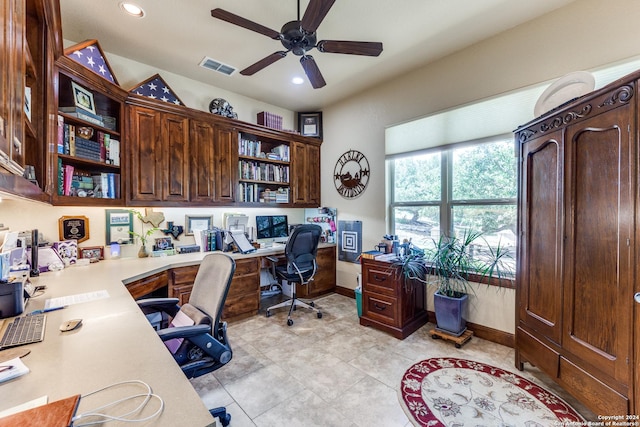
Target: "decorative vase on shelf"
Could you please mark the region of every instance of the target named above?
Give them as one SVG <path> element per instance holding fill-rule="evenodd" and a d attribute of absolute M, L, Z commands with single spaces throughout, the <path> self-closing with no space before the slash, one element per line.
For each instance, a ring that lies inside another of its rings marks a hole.
<path fill-rule="evenodd" d="M 149 255 L 147 251 L 146 246 L 143 244 L 142 244 L 138 252 L 138 257 L 141 258 L 148 257 Z"/>

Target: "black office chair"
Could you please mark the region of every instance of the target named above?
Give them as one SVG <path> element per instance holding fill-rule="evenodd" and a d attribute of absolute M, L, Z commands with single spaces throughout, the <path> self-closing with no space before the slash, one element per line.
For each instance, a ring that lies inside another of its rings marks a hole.
<path fill-rule="evenodd" d="M 313 302 L 306 303 L 298 299 L 296 295 L 296 284 L 306 285 L 313 280 L 317 270 L 316 258 L 318 245 L 322 229 L 320 226 L 313 224 L 305 224 L 297 226 L 289 237 L 285 249 L 286 265 L 278 265 L 281 258 L 273 257 L 266 257 L 272 264 L 272 269 L 274 277 L 280 282 L 284 280 L 291 284 L 292 297 L 284 302 L 269 307 L 266 311 L 266 316 L 269 317 L 273 309 L 285 307 L 289 307 L 287 322 L 289 326 L 293 325 L 293 321 L 291 317 L 293 311 L 298 307 L 302 307 L 313 310 L 317 313 L 317 318 L 322 318 L 322 314 L 320 310 L 316 308 Z"/>
<path fill-rule="evenodd" d="M 221 315 L 236 266 L 235 261 L 226 254 L 213 253 L 204 257 L 199 267 L 188 303 L 179 307 L 177 298 L 154 298 L 138 300 L 138 304 L 145 314 L 164 313 L 173 319 L 172 324 L 167 328 L 159 330 L 158 334 L 171 352 L 187 378 L 194 378 L 214 371 L 228 363 L 232 357 L 232 351 L 227 338 L 227 324 L 221 320 Z M 210 409 L 212 416 L 219 418 L 223 426 L 228 426 L 232 415 L 226 413 L 226 407 Z M 192 326 L 174 326 L 173 323 L 188 323 Z"/>

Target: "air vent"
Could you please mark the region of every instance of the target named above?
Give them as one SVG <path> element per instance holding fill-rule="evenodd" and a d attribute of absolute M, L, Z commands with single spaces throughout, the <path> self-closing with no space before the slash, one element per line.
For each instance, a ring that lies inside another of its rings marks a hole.
<path fill-rule="evenodd" d="M 229 76 L 233 74 L 236 70 L 236 68 L 226 64 L 220 62 L 214 59 L 208 57 L 204 57 L 200 64 L 201 67 L 209 69 Z"/>

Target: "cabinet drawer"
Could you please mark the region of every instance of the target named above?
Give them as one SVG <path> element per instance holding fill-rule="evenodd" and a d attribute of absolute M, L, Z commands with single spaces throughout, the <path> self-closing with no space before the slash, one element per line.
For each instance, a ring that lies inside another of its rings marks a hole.
<path fill-rule="evenodd" d="M 140 298 L 152 292 L 168 285 L 168 276 L 166 272 L 156 274 L 139 280 L 126 285 L 127 290 L 131 294 L 134 299 Z"/>
<path fill-rule="evenodd" d="M 394 270 L 373 267 L 369 267 L 365 272 L 364 282 L 364 286 L 370 288 L 373 292 L 382 293 L 390 295 L 395 295 L 396 291 L 396 276 Z"/>
<path fill-rule="evenodd" d="M 585 403 L 591 410 L 597 414 L 629 414 L 629 400 L 625 397 L 605 384 L 601 381 L 563 357 L 560 360 L 559 379 L 559 383 L 579 400 Z"/>
<path fill-rule="evenodd" d="M 259 294 L 256 291 L 255 297 L 249 296 L 251 295 L 228 296 L 226 300 L 222 315 L 224 319 L 232 318 L 238 316 L 248 314 L 257 314 L 260 302 Z"/>
<path fill-rule="evenodd" d="M 533 336 L 523 330 L 519 327 L 516 334 L 517 346 L 519 352 L 523 355 L 525 360 L 538 367 L 554 379 L 558 377 L 559 360 L 560 356 L 558 353 Z"/>
<path fill-rule="evenodd" d="M 199 268 L 199 265 L 192 266 L 182 267 L 175 268 L 171 270 L 172 283 L 173 285 L 188 284 L 193 284 Z"/>
<path fill-rule="evenodd" d="M 252 276 L 234 277 L 231 284 L 228 294 L 228 297 L 239 296 L 250 294 L 258 292 L 259 288 L 259 276 L 250 275 Z"/>
<path fill-rule="evenodd" d="M 260 267 L 260 260 L 259 256 L 254 258 L 242 259 L 236 259 L 236 269 L 234 274 L 234 278 L 235 277 L 252 274 L 259 275 Z"/>
<path fill-rule="evenodd" d="M 363 316 L 368 317 L 369 318 L 391 326 L 397 326 L 398 324 L 397 299 L 384 295 L 373 293 L 369 293 L 365 292 L 363 295 Z"/>

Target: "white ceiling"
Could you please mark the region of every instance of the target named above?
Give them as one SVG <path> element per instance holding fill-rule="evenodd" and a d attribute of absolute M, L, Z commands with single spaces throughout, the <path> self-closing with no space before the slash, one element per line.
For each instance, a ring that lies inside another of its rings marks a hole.
<path fill-rule="evenodd" d="M 143 19 L 126 16 L 119 7 L 120 0 L 61 0 L 63 38 L 77 42 L 96 38 L 105 52 L 115 54 L 293 111 L 314 111 L 368 88 L 402 75 L 414 69 L 570 3 L 575 0 L 337 0 L 317 30 L 318 40 L 380 41 L 385 48 L 379 57 L 322 53 L 314 49 L 309 52 L 315 59 L 327 83 L 322 89 L 313 89 L 308 82 L 297 57 L 291 54 L 250 77 L 237 73 L 227 76 L 199 67 L 200 60 L 207 56 L 241 70 L 283 47 L 279 42 L 260 34 L 211 17 L 211 9 L 221 8 L 279 32 L 283 24 L 297 18 L 297 0 L 133 0 L 146 11 Z M 302 76 L 306 81 L 298 87 L 290 82 L 293 76 Z M 302 15 L 309 0 L 301 0 Z"/>

